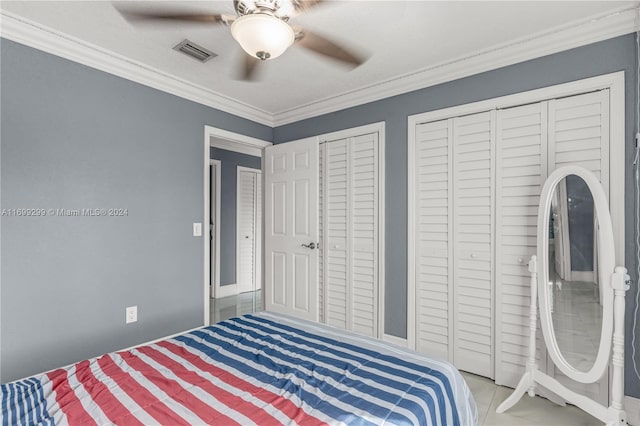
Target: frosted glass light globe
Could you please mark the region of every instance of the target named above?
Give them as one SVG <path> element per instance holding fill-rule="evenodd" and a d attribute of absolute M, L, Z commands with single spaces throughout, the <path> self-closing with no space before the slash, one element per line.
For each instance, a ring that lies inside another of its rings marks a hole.
<path fill-rule="evenodd" d="M 231 24 L 231 32 L 233 37 L 248 54 L 254 57 L 264 60 L 273 59 L 283 54 L 290 45 L 294 42 L 295 36 L 293 29 L 285 22 L 271 15 L 259 13 L 241 16 Z"/>

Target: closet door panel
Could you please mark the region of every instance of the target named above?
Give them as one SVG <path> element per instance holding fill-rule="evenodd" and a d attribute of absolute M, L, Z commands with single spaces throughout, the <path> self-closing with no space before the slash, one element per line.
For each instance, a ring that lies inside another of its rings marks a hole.
<path fill-rule="evenodd" d="M 256 214 L 257 210 L 256 198 L 257 192 L 256 172 L 240 171 L 237 176 L 238 180 L 237 185 L 238 232 L 237 243 L 238 245 L 237 274 L 236 278 L 240 293 L 254 290 L 255 281 L 257 277 L 254 273 L 258 265 L 256 263 L 255 239 L 258 229 L 256 228 L 257 220 Z"/>
<path fill-rule="evenodd" d="M 578 165 L 586 168 L 598 176 L 608 196 L 609 192 L 609 89 L 596 92 L 549 101 L 549 173 L 559 167 L 566 165 Z"/>
<path fill-rule="evenodd" d="M 487 377 L 493 377 L 493 323 L 492 278 L 493 268 L 492 259 L 493 237 L 493 148 L 495 141 L 494 118 L 495 112 L 486 112 L 453 119 L 453 220 L 455 253 L 454 258 L 454 328 L 453 333 L 455 342 L 454 363 L 459 369 Z"/>
<path fill-rule="evenodd" d="M 326 145 L 322 144 L 319 148 L 318 158 L 319 172 L 319 181 L 318 193 L 319 197 L 318 208 L 318 236 L 320 243 L 318 249 L 318 285 L 319 318 L 319 322 L 325 322 L 325 250 L 326 241 L 324 237 L 325 217 L 325 209 L 324 190 L 323 186 L 326 172 L 325 167 L 326 162 L 325 158 L 326 154 Z"/>
<path fill-rule="evenodd" d="M 378 177 L 377 173 L 378 159 L 378 147 L 377 132 L 352 138 L 349 145 L 351 159 L 350 163 L 351 169 L 349 174 L 350 182 L 350 225 L 351 251 L 350 266 L 351 301 L 350 312 L 352 317 L 351 322 L 351 330 L 372 336 L 377 335 L 377 285 L 378 241 L 376 229 L 378 228 Z"/>
<path fill-rule="evenodd" d="M 497 384 L 515 387 L 525 369 L 528 354 L 529 338 L 530 276 L 528 265 L 531 256 L 536 254 L 537 213 L 541 188 L 546 178 L 547 116 L 547 104 L 544 102 L 501 110 L 497 111 L 496 174 L 496 331 L 496 374 L 495 379 Z M 544 369 L 544 343 L 538 334 L 536 357 L 539 363 Z"/>
<path fill-rule="evenodd" d="M 324 222 L 325 242 L 323 253 L 325 257 L 325 296 L 325 323 L 345 329 L 349 327 L 348 315 L 349 299 L 347 254 L 349 250 L 348 243 L 349 228 L 348 193 L 348 166 L 347 139 L 325 143 L 324 148 L 326 156 L 325 175 L 323 181 L 325 212 L 326 218 Z"/>
<path fill-rule="evenodd" d="M 609 165 L 609 133 L 609 89 L 596 92 L 549 101 L 549 172 L 564 165 L 578 165 L 584 167 L 593 172 L 599 179 L 608 197 L 610 192 L 609 183 L 610 170 Z M 567 387 L 588 396 L 605 405 L 608 403 L 608 376 L 606 373 L 599 382 L 592 384 L 582 384 L 568 379 L 550 363 L 549 374 Z M 568 277 L 574 274 L 571 270 Z"/>
<path fill-rule="evenodd" d="M 415 199 L 416 213 L 415 279 L 416 287 L 416 350 L 427 355 L 452 360 L 453 348 L 453 331 L 451 326 L 453 302 L 451 287 L 452 257 L 452 223 L 449 218 L 452 194 L 451 189 L 451 167 L 452 119 L 417 125 L 416 130 L 416 144 L 415 155 L 416 185 Z"/>

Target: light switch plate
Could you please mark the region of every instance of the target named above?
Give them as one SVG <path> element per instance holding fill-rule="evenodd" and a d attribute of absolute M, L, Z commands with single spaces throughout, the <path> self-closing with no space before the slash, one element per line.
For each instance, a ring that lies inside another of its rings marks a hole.
<path fill-rule="evenodd" d="M 202 223 L 193 223 L 193 236 L 197 237 L 202 236 Z"/>
<path fill-rule="evenodd" d="M 130 323 L 137 322 L 137 306 L 126 307 L 126 324 Z"/>

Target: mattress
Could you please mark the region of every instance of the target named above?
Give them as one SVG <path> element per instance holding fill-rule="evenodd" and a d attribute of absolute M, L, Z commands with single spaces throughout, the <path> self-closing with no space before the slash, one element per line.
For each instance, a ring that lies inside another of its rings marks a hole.
<path fill-rule="evenodd" d="M 111 353 L 26 379 L 2 385 L 2 425 L 35 424 L 122 425 L 188 425 L 201 424 L 246 425 L 296 424 L 305 425 L 335 424 L 358 425 L 392 424 L 403 425 L 475 425 L 477 421 L 476 405 L 468 387 L 455 367 L 446 362 L 427 358 L 412 351 L 359 335 L 319 324 L 270 313 L 260 313 L 237 317 L 171 338 L 125 351 Z"/>

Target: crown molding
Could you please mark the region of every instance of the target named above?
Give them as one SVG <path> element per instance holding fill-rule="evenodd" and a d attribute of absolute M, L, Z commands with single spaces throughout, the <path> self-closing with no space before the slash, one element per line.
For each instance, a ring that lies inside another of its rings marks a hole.
<path fill-rule="evenodd" d="M 472 53 L 379 83 L 354 89 L 350 91 L 277 112 L 272 113 L 241 102 L 144 64 L 55 30 L 46 27 L 7 11 L 0 9 L 0 36 L 14 41 L 124 78 L 270 127 L 275 127 L 390 97 L 536 58 L 640 30 L 640 26 L 636 22 L 637 6 L 616 10 L 585 20 L 577 21 L 523 38 Z"/>
<path fill-rule="evenodd" d="M 410 73 L 372 85 L 358 88 L 336 96 L 332 96 L 293 108 L 274 113 L 274 125 L 279 126 L 356 106 L 428 87 L 562 51 L 640 30 L 640 26 L 636 23 L 636 12 L 640 6 L 622 8 L 584 20 L 577 21 L 558 27 L 486 49 L 478 51 Z"/>
<path fill-rule="evenodd" d="M 126 57 L 50 28 L 46 27 L 5 10 L 0 10 L 0 36 L 5 38 L 64 58 L 177 96 L 201 104 L 272 127 L 274 122 L 272 114 L 182 79 Z"/>

